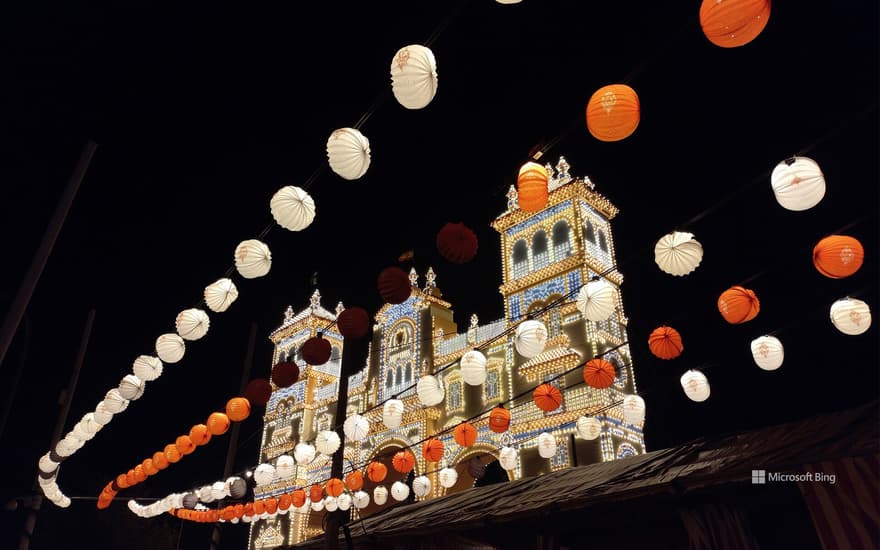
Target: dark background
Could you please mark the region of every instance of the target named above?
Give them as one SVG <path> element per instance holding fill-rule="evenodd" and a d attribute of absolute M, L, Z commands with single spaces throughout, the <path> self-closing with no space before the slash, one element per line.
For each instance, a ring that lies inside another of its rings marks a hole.
<path fill-rule="evenodd" d="M 226 7 L 212 4 L 8 2 L 0 11 L 0 222 L 5 245 L 0 298 L 8 310 L 82 149 L 89 138 L 100 144 L 0 372 L 0 397 L 11 412 L 0 440 L 3 502 L 30 494 L 38 458 L 48 450 L 61 390 L 68 381 L 90 308 L 97 313 L 65 432 L 129 371 L 136 355 L 153 352 L 155 337 L 174 330 L 175 315 L 200 301 L 203 288 L 232 267 L 234 246 L 272 224 L 267 202 L 280 186 L 307 182 L 318 207 L 314 224 L 297 234 L 275 226 L 265 238 L 273 253 L 270 275 L 250 281 L 233 274 L 241 296 L 226 314 L 211 314 L 211 329 L 134 402 L 62 466 L 59 485 L 69 496 L 95 498 L 108 480 L 143 460 L 237 395 L 251 327 L 257 325 L 253 376 L 267 376 L 272 363 L 268 333 L 281 323 L 285 306 L 307 307 L 313 272 L 328 310 L 339 301 L 375 312 L 381 306 L 375 276 L 410 248 L 420 275 L 431 265 L 461 327 L 474 312 L 485 323 L 502 317 L 500 239 L 488 224 L 506 208 L 506 191 L 534 146 L 551 145 L 542 162 L 568 158 L 573 176 L 588 176 L 621 211 L 613 226 L 638 389 L 647 402 L 646 440 L 649 451 L 699 437 L 779 423 L 870 401 L 878 396 L 877 329 L 847 337 L 830 325 L 828 308 L 846 294 L 865 300 L 877 314 L 878 65 L 877 2 L 776 2 L 764 33 L 747 46 L 727 50 L 710 44 L 699 29 L 699 2 L 645 3 L 527 1 L 516 5 L 476 0 L 465 2 L 330 2 Z M 66 511 L 45 503 L 31 547 L 207 548 L 210 528 L 170 518 L 138 519 L 125 506 L 126 497 L 160 497 L 220 479 L 229 437 L 222 437 L 137 487 L 123 492 L 109 510 L 97 511 L 93 500 L 76 499 Z M 438 94 L 428 108 L 411 112 L 390 95 L 389 62 L 400 47 L 432 38 L 439 74 Z M 600 143 L 585 130 L 584 109 L 593 90 L 624 81 L 639 93 L 643 117 L 634 135 L 619 143 Z M 829 184 L 824 200 L 808 212 L 788 212 L 774 200 L 768 174 L 778 162 L 799 153 L 818 161 Z M 370 112 L 361 130 L 371 141 L 372 163 L 363 179 L 345 182 L 326 167 L 325 143 L 334 128 L 353 125 Z M 867 252 L 863 268 L 847 280 L 826 279 L 811 266 L 811 250 L 820 237 L 839 232 L 859 238 Z M 653 246 L 658 237 L 676 228 L 693 232 L 706 249 L 703 265 L 686 278 L 666 276 L 653 263 Z M 446 221 L 465 222 L 480 237 L 479 255 L 469 264 L 453 265 L 440 258 L 433 243 L 437 232 Z M 745 284 L 761 298 L 761 315 L 745 325 L 728 325 L 717 312 L 717 295 L 733 284 Z M 686 352 L 672 363 L 656 359 L 647 351 L 647 335 L 658 324 L 671 324 L 682 332 Z M 749 341 L 771 331 L 783 341 L 787 358 L 780 371 L 763 372 L 751 360 Z M 258 461 L 260 410 L 242 424 L 236 469 L 245 469 Z M 705 403 L 689 402 L 677 381 L 686 369 L 699 367 L 709 376 L 713 396 Z M 14 547 L 25 515 L 22 510 L 3 512 L 0 547 Z M 222 548 L 244 548 L 247 526 L 223 525 Z"/>

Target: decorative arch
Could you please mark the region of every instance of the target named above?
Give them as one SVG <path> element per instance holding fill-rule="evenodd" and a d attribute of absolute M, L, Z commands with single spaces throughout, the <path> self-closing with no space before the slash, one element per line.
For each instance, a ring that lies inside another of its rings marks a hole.
<path fill-rule="evenodd" d="M 554 261 L 558 261 L 571 255 L 572 251 L 570 236 L 570 227 L 567 220 L 561 219 L 552 227 L 551 234 L 551 238 L 553 251 Z"/>
<path fill-rule="evenodd" d="M 590 219 L 586 219 L 584 223 L 584 235 L 585 239 L 592 243 L 596 243 L 595 229 L 593 224 Z"/>
<path fill-rule="evenodd" d="M 513 245 L 511 254 L 512 278 L 516 279 L 526 275 L 529 271 L 528 264 L 528 245 L 524 239 L 519 239 Z"/>
<path fill-rule="evenodd" d="M 531 248 L 532 252 L 533 270 L 539 270 L 549 265 L 550 259 L 547 234 L 543 229 L 539 229 L 532 237 L 532 244 Z"/>
<path fill-rule="evenodd" d="M 625 458 L 639 454 L 635 447 L 631 444 L 627 442 L 623 442 L 617 446 L 617 458 L 620 459 Z"/>

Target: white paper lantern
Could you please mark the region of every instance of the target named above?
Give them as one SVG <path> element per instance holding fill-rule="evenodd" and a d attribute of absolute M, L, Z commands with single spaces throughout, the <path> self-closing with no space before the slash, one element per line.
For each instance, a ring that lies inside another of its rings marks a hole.
<path fill-rule="evenodd" d="M 370 146 L 369 141 L 359 130 L 352 128 L 341 128 L 334 131 L 328 139 L 326 148 L 329 164 L 333 172 L 347 180 L 356 180 L 365 174 L 370 164 Z"/>
<path fill-rule="evenodd" d="M 414 478 L 412 484 L 412 488 L 415 495 L 420 498 L 426 496 L 430 493 L 431 487 L 431 481 L 427 476 L 421 475 Z"/>
<path fill-rule="evenodd" d="M 339 510 L 345 511 L 349 510 L 352 504 L 352 497 L 347 493 L 342 493 L 337 497 L 337 502 Z"/>
<path fill-rule="evenodd" d="M 693 233 L 674 231 L 658 239 L 654 249 L 655 262 L 663 272 L 676 276 L 684 276 L 694 271 L 701 263 L 703 256 L 703 247 L 694 237 Z"/>
<path fill-rule="evenodd" d="M 126 409 L 129 403 L 129 401 L 122 396 L 117 388 L 113 388 L 107 392 L 103 401 L 105 409 L 114 414 L 118 414 Z"/>
<path fill-rule="evenodd" d="M 120 382 L 118 389 L 119 392 L 122 397 L 129 400 L 137 400 L 144 394 L 144 382 L 138 377 L 133 374 L 127 374 Z"/>
<path fill-rule="evenodd" d="M 422 405 L 430 407 L 438 404 L 442 402 L 445 396 L 444 390 L 437 377 L 430 375 L 422 375 L 417 384 L 417 396 Z"/>
<path fill-rule="evenodd" d="M 640 424 L 644 421 L 646 409 L 644 400 L 638 395 L 632 394 L 625 397 L 622 404 L 624 421 L 630 424 L 636 425 Z"/>
<path fill-rule="evenodd" d="M 369 494 L 362 490 L 359 490 L 353 494 L 352 499 L 352 504 L 359 510 L 365 508 L 369 506 L 370 500 Z"/>
<path fill-rule="evenodd" d="M 315 444 L 316 449 L 323 454 L 329 456 L 336 452 L 339 449 L 341 442 L 339 435 L 334 431 L 329 430 L 319 431 L 316 437 Z"/>
<path fill-rule="evenodd" d="M 391 493 L 392 497 L 397 501 L 403 501 L 409 496 L 410 490 L 409 486 L 401 481 L 396 481 L 392 484 Z"/>
<path fill-rule="evenodd" d="M 204 291 L 204 297 L 207 307 L 214 312 L 225 312 L 229 307 L 238 297 L 238 291 L 236 286 L 230 278 L 221 278 L 206 287 Z"/>
<path fill-rule="evenodd" d="M 771 173 L 771 185 L 776 198 L 780 205 L 789 210 L 800 211 L 810 209 L 819 203 L 825 195 L 826 185 L 824 176 L 818 164 L 812 159 L 805 157 L 794 157 L 780 162 Z"/>
<path fill-rule="evenodd" d="M 132 367 L 134 374 L 139 378 L 145 382 L 156 380 L 163 373 L 163 366 L 161 360 L 156 357 L 145 355 L 139 355 L 134 361 Z M 182 340 L 176 335 L 171 335 L 180 340 L 182 346 Z"/>
<path fill-rule="evenodd" d="M 404 406 L 401 400 L 392 398 L 386 401 L 383 407 L 383 422 L 387 428 L 392 429 L 399 427 L 402 421 L 402 415 L 404 410 Z"/>
<path fill-rule="evenodd" d="M 383 485 L 379 485 L 374 488 L 373 495 L 373 501 L 378 505 L 383 505 L 387 502 L 388 496 L 388 492 L 387 488 Z"/>
<path fill-rule="evenodd" d="M 421 109 L 428 105 L 436 93 L 438 82 L 436 61 L 432 51 L 427 47 L 419 45 L 409 45 L 398 50 L 391 62 L 391 70 L 392 90 L 395 97 L 400 104 L 409 109 Z"/>
<path fill-rule="evenodd" d="M 53 461 L 50 457 L 50 453 L 48 452 L 39 458 L 38 464 L 40 471 L 47 474 L 55 471 L 60 463 Z"/>
<path fill-rule="evenodd" d="M 181 311 L 176 318 L 176 327 L 178 335 L 187 340 L 197 340 L 203 337 L 207 333 L 210 324 L 210 320 L 206 312 L 198 308 L 192 308 Z"/>
<path fill-rule="evenodd" d="M 547 330 L 545 326 L 542 322 L 535 320 L 527 320 L 522 322 L 517 326 L 514 343 L 517 352 L 521 355 L 527 358 L 531 358 L 542 352 L 545 348 L 548 336 Z"/>
<path fill-rule="evenodd" d="M 211 487 L 212 493 L 214 500 L 219 500 L 223 499 L 228 496 L 226 483 L 222 481 L 218 481 L 213 483 Z"/>
<path fill-rule="evenodd" d="M 780 340 L 773 336 L 764 335 L 755 339 L 751 343 L 751 349 L 752 355 L 756 363 L 761 369 L 770 371 L 778 369 L 782 365 L 784 358 L 784 348 Z"/>
<path fill-rule="evenodd" d="M 215 500 L 212 487 L 210 485 L 206 485 L 198 489 L 197 493 L 200 501 L 206 503 L 210 503 Z"/>
<path fill-rule="evenodd" d="M 230 523 L 234 524 L 238 524 L 241 520 L 241 519 L 237 517 L 233 517 L 230 521 Z"/>
<path fill-rule="evenodd" d="M 503 446 L 499 452 L 498 461 L 502 468 L 507 471 L 511 471 L 515 470 L 518 464 L 518 453 L 516 449 L 508 446 Z"/>
<path fill-rule="evenodd" d="M 285 186 L 278 190 L 270 201 L 270 210 L 273 217 L 279 225 L 291 231 L 301 231 L 311 224 L 315 216 L 315 204 L 313 198 L 301 188 L 293 186 Z"/>
<path fill-rule="evenodd" d="M 234 256 L 236 269 L 243 278 L 250 279 L 259 278 L 269 273 L 272 261 L 270 249 L 266 244 L 256 239 L 249 239 L 239 243 L 235 250 Z"/>
<path fill-rule="evenodd" d="M 324 498 L 324 507 L 328 512 L 332 512 L 338 510 L 338 502 L 336 497 L 330 496 L 329 495 Z"/>
<path fill-rule="evenodd" d="M 94 419 L 96 423 L 103 425 L 107 425 L 112 419 L 113 413 L 109 411 L 103 401 L 100 401 L 96 407 L 94 413 Z"/>
<path fill-rule="evenodd" d="M 859 335 L 867 331 L 870 327 L 872 320 L 869 306 L 862 300 L 848 297 L 835 301 L 830 308 L 830 314 L 831 320 L 835 327 L 841 332 L 848 335 Z"/>
<path fill-rule="evenodd" d="M 598 279 L 584 284 L 579 291 L 576 302 L 577 308 L 587 320 L 596 322 L 603 321 L 609 318 L 617 308 L 618 298 L 618 292 L 616 287 L 604 279 Z"/>
<path fill-rule="evenodd" d="M 480 385 L 485 382 L 487 375 L 487 359 L 485 355 L 478 350 L 470 350 L 461 357 L 460 364 L 460 373 L 463 381 L 470 385 Z"/>
<path fill-rule="evenodd" d="M 594 440 L 599 437 L 602 431 L 602 425 L 600 421 L 594 417 L 580 416 L 577 421 L 576 428 L 578 435 L 585 440 Z"/>
<path fill-rule="evenodd" d="M 453 468 L 446 467 L 440 470 L 438 477 L 439 482 L 441 486 L 447 489 L 453 487 L 456 483 L 458 479 L 458 472 Z"/>
<path fill-rule="evenodd" d="M 74 425 L 72 432 L 77 439 L 84 441 L 89 441 L 94 437 L 95 433 L 90 433 L 86 431 L 85 427 L 85 423 L 81 420 Z"/>
<path fill-rule="evenodd" d="M 687 397 L 693 401 L 698 402 L 702 402 L 708 399 L 710 395 L 710 386 L 707 378 L 700 370 L 690 369 L 681 376 L 680 382 Z"/>
<path fill-rule="evenodd" d="M 298 507 L 294 507 L 294 511 L 297 513 L 304 514 L 308 512 L 310 508 L 311 503 L 310 499 L 307 498 L 302 505 Z"/>
<path fill-rule="evenodd" d="M 539 454 L 542 458 L 550 458 L 556 455 L 557 449 L 557 445 L 556 438 L 551 434 L 547 432 L 542 432 L 537 438 L 537 446 Z"/>
<path fill-rule="evenodd" d="M 103 428 L 103 424 L 96 421 L 94 412 L 89 412 L 84 415 L 82 420 L 84 424 L 84 428 L 88 433 L 95 434 Z"/>
<path fill-rule="evenodd" d="M 362 441 L 369 434 L 370 423 L 366 418 L 359 414 L 354 414 L 346 419 L 343 425 L 343 429 L 347 440 L 354 441 Z"/>
<path fill-rule="evenodd" d="M 275 468 L 271 464 L 265 463 L 261 463 L 255 468 L 253 477 L 257 485 L 266 485 L 272 483 L 275 477 Z"/>
<path fill-rule="evenodd" d="M 298 465 L 306 465 L 310 463 L 314 460 L 316 453 L 316 449 L 310 443 L 300 442 L 294 447 L 294 457 Z"/>
<path fill-rule="evenodd" d="M 59 500 L 54 503 L 61 508 L 65 508 L 69 507 L 71 503 L 71 499 L 67 496 L 63 495 Z"/>
<path fill-rule="evenodd" d="M 287 480 L 292 478 L 295 473 L 295 466 L 294 457 L 283 453 L 276 461 L 276 476 L 281 480 Z"/>
<path fill-rule="evenodd" d="M 183 358 L 185 351 L 185 344 L 183 339 L 175 333 L 167 333 L 159 336 L 156 341 L 156 353 L 159 359 L 166 363 L 175 363 L 179 361 Z"/>

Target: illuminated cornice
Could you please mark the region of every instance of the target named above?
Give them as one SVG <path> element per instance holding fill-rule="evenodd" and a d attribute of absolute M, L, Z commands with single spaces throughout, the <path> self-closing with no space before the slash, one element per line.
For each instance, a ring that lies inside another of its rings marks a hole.
<path fill-rule="evenodd" d="M 546 209 L 554 206 L 566 200 L 578 197 L 583 199 L 610 220 L 618 214 L 619 210 L 606 197 L 590 189 L 579 178 L 550 192 Z M 497 231 L 502 233 L 511 227 L 526 220 L 536 213 L 528 212 L 518 209 L 504 213 L 489 224 Z"/>

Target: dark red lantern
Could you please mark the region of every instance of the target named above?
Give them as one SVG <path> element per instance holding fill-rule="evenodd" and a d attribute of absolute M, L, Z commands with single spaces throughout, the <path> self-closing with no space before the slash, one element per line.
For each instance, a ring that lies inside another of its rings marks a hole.
<path fill-rule="evenodd" d="M 318 335 L 309 339 L 303 344 L 301 352 L 304 361 L 310 365 L 323 365 L 330 359 L 331 353 L 331 345 L 329 341 L 324 339 L 319 332 Z"/>
<path fill-rule="evenodd" d="M 340 333 L 346 338 L 359 339 L 367 335 L 369 328 L 370 320 L 367 311 L 359 307 L 352 307 L 344 310 L 338 315 L 336 323 Z"/>
<path fill-rule="evenodd" d="M 436 245 L 441 256 L 452 263 L 461 264 L 465 263 L 473 259 L 477 252 L 478 246 L 478 241 L 474 232 L 462 223 L 450 223 L 444 225 L 438 234 L 436 240 Z"/>
<path fill-rule="evenodd" d="M 295 362 L 291 360 L 286 360 L 278 363 L 273 367 L 271 377 L 272 381 L 280 388 L 288 387 L 297 382 L 300 372 L 299 368 Z"/>
<path fill-rule="evenodd" d="M 383 270 L 378 277 L 378 288 L 381 296 L 384 301 L 390 304 L 400 304 L 407 300 L 411 294 L 412 285 L 406 272 L 400 268 L 395 266 L 391 266 Z"/>
<path fill-rule="evenodd" d="M 256 406 L 264 406 L 267 404 L 272 392 L 272 388 L 270 383 L 268 380 L 261 378 L 256 378 L 249 382 L 244 392 L 244 397 L 247 398 L 250 403 Z"/>

